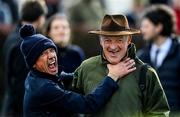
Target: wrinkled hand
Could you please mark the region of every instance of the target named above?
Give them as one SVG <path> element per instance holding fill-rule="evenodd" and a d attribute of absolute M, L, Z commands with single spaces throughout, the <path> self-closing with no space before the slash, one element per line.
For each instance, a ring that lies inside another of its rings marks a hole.
<path fill-rule="evenodd" d="M 136 67 L 134 67 L 135 63 L 133 59 L 127 58 L 123 61 L 122 61 L 119 63 L 115 65 L 109 64 L 107 66 L 109 70 L 108 76 L 112 78 L 112 79 L 116 81 L 126 75 L 129 74 L 129 73 L 134 71 L 135 69 L 136 71 Z"/>

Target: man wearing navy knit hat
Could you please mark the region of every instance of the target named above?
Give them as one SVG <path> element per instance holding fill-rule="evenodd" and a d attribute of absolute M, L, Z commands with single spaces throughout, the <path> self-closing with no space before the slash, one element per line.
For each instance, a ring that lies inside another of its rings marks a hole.
<path fill-rule="evenodd" d="M 32 67 L 36 67 L 36 64 L 34 65 L 35 62 L 42 62 L 42 61 L 37 60 L 38 58 L 41 54 L 42 55 L 46 54 L 46 51 L 50 50 L 51 53 L 53 51 L 55 55 L 56 50 L 57 52 L 57 49 L 55 45 L 51 40 L 44 36 L 40 34 L 35 34 L 34 27 L 33 29 L 32 25 L 25 25 L 21 31 L 20 32 L 21 37 L 24 39 L 22 43 L 21 44 L 20 48 L 23 55 L 25 59 L 26 65 L 29 69 L 32 69 Z M 51 65 L 50 69 L 53 65 L 53 68 L 57 70 L 57 57 L 55 56 L 54 57 L 51 61 L 49 59 L 48 64 L 49 66 Z M 52 64 L 52 66 L 51 64 L 52 62 L 55 64 Z M 53 73 L 47 72 L 51 74 Z M 48 65 L 47 67 L 48 68 Z"/>
<path fill-rule="evenodd" d="M 134 64 L 134 60 L 128 59 L 125 60 L 116 65 L 107 65 L 109 71 L 107 75 L 105 76 L 103 81 L 98 85 L 94 91 L 89 94 L 85 96 L 69 91 L 64 90 L 63 81 L 58 75 L 58 71 L 57 56 L 56 54 L 57 50 L 56 47 L 52 41 L 46 37 L 40 34 L 36 34 L 32 25 L 24 25 L 20 30 L 20 35 L 23 40 L 21 44 L 20 48 L 25 60 L 27 66 L 30 70 L 25 82 L 25 91 L 23 107 L 24 116 L 27 117 L 45 116 L 52 117 L 50 116 L 57 117 L 69 117 L 70 112 L 79 113 L 93 113 L 98 111 L 101 107 L 105 105 L 105 104 L 111 96 L 118 88 L 116 81 L 119 80 L 125 75 L 135 70 Z"/>

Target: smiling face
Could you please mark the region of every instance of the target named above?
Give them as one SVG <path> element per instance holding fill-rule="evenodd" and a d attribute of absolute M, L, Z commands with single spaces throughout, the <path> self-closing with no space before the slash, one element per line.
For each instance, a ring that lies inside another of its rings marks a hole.
<path fill-rule="evenodd" d="M 119 63 L 122 59 L 123 58 L 125 57 L 127 50 L 128 46 L 131 42 L 131 37 L 129 36 L 115 36 L 117 37 L 113 36 L 115 37 L 111 36 L 101 36 L 100 43 L 103 49 L 103 53 L 105 57 L 111 64 L 115 64 Z"/>
<path fill-rule="evenodd" d="M 50 29 L 48 33 L 48 36 L 57 44 L 67 45 L 69 43 L 70 37 L 70 27 L 69 23 L 67 19 L 63 18 L 56 17 L 51 23 L 50 25 Z"/>
<path fill-rule="evenodd" d="M 57 58 L 56 51 L 52 48 L 48 48 L 50 49 L 46 49 L 45 52 L 44 50 L 37 60 L 34 66 L 33 67 L 38 70 L 38 71 L 47 73 L 52 75 L 56 75 L 58 72 L 58 67 Z"/>

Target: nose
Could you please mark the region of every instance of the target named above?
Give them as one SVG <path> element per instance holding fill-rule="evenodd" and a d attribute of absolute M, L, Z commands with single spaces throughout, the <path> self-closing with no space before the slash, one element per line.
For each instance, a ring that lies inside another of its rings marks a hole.
<path fill-rule="evenodd" d="M 55 56 L 54 52 L 49 51 L 48 54 L 48 58 L 50 59 L 54 57 Z"/>
<path fill-rule="evenodd" d="M 112 42 L 110 45 L 110 48 L 113 50 L 117 48 L 117 43 L 116 42 Z"/>

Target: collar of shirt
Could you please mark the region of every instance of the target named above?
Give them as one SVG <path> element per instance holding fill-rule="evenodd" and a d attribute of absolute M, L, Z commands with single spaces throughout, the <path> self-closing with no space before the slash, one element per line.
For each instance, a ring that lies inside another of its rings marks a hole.
<path fill-rule="evenodd" d="M 155 55 L 158 48 L 160 50 L 157 57 L 157 65 L 155 66 L 160 67 L 161 66 L 170 49 L 172 44 L 172 39 L 171 38 L 167 38 L 167 40 L 159 47 L 155 44 L 153 43 L 151 48 L 150 51 L 150 57 L 151 61 L 154 61 L 155 60 L 155 56 L 157 55 Z"/>

